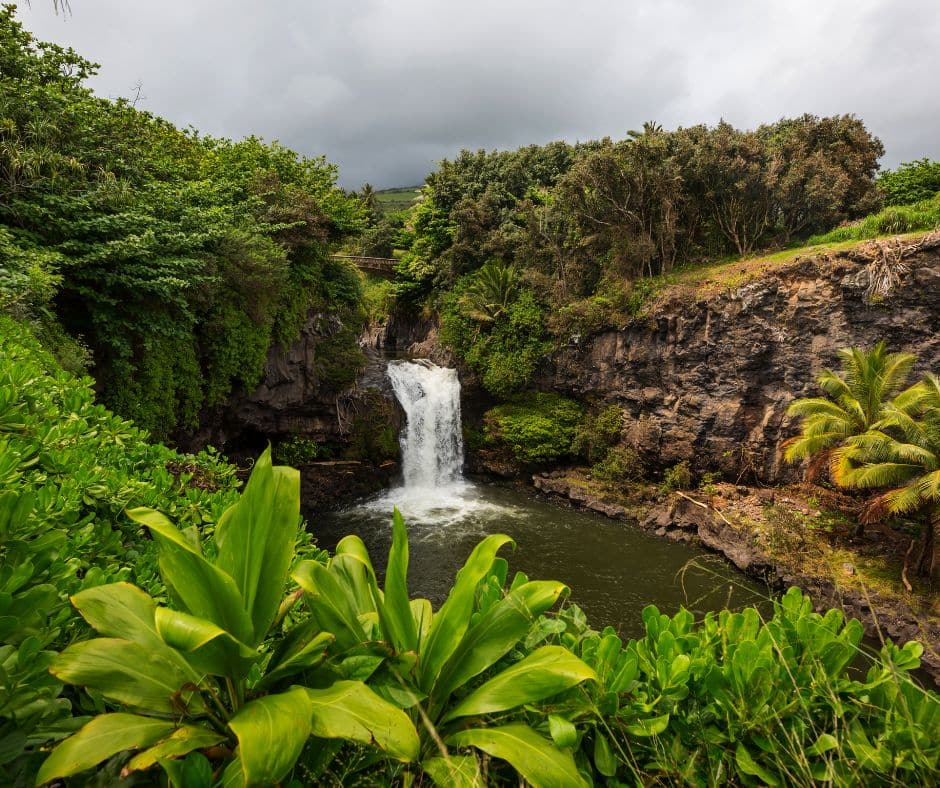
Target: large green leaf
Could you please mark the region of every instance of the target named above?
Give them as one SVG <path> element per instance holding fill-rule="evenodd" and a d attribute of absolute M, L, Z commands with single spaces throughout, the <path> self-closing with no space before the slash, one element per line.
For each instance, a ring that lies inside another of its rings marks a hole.
<path fill-rule="evenodd" d="M 189 614 L 165 608 L 157 608 L 155 618 L 158 632 L 165 643 L 186 654 L 187 661 L 198 670 L 212 675 L 240 679 L 246 676 L 252 664 L 259 656 L 257 651 L 238 641 L 230 634 L 209 621 Z"/>
<path fill-rule="evenodd" d="M 245 785 L 265 785 L 280 781 L 292 768 L 311 733 L 311 709 L 306 689 L 294 688 L 286 692 L 262 697 L 246 704 L 229 722 L 229 726 L 239 740 L 238 756 Z"/>
<path fill-rule="evenodd" d="M 382 622 L 398 652 L 417 650 L 418 640 L 415 618 L 412 613 L 407 586 L 407 575 L 409 563 L 409 548 L 406 527 L 399 510 L 395 508 L 393 514 L 393 538 L 386 573 Z"/>
<path fill-rule="evenodd" d="M 178 714 L 186 701 L 190 701 L 190 711 L 202 709 L 200 696 L 189 693 L 180 694 L 182 688 L 190 682 L 190 678 L 175 660 L 168 660 L 160 650 L 152 650 L 131 641 L 113 638 L 100 638 L 72 645 L 56 657 L 50 671 L 63 682 L 92 688 L 108 698 L 134 708 L 168 714 Z"/>
<path fill-rule="evenodd" d="M 75 594 L 70 600 L 85 619 L 100 635 L 130 640 L 150 648 L 161 648 L 164 644 L 156 630 L 155 619 L 156 603 L 148 594 L 131 584 L 122 582 L 93 587 Z"/>
<path fill-rule="evenodd" d="M 468 680 L 484 671 L 505 655 L 528 631 L 533 621 L 553 605 L 566 588 L 563 584 L 551 581 L 532 581 L 519 586 L 489 610 L 468 631 L 441 672 L 433 693 L 440 703 L 444 703 L 449 695 Z"/>
<path fill-rule="evenodd" d="M 217 566 L 233 578 L 252 622 L 253 639 L 238 637 L 253 646 L 260 643 L 273 622 L 283 595 L 288 574 L 294 553 L 294 545 L 300 520 L 300 490 L 299 472 L 292 468 L 272 465 L 270 447 L 257 460 L 247 485 L 238 502 L 227 509 L 220 519 L 214 536 L 218 549 Z"/>
<path fill-rule="evenodd" d="M 376 611 L 381 601 L 381 594 L 378 589 L 375 573 L 367 550 L 360 537 L 352 534 L 343 538 L 337 545 L 333 558 L 330 562 L 330 570 L 344 582 L 355 601 L 356 608 L 360 614 Z"/>
<path fill-rule="evenodd" d="M 128 516 L 147 527 L 160 547 L 159 566 L 168 590 L 186 612 L 214 623 L 243 642 L 249 642 L 253 635 L 253 625 L 246 611 L 238 588 L 232 577 L 207 560 L 164 515 L 150 509 L 139 508 L 128 510 Z"/>
<path fill-rule="evenodd" d="M 292 575 L 294 579 L 307 594 L 307 604 L 323 630 L 332 632 L 336 636 L 337 644 L 341 649 L 349 649 L 359 645 L 367 639 L 353 602 L 344 591 L 342 584 L 323 565 L 313 561 L 303 561 L 297 567 Z"/>
<path fill-rule="evenodd" d="M 258 689 L 266 689 L 287 678 L 317 665 L 325 658 L 327 649 L 336 639 L 332 633 L 319 631 L 315 621 L 308 621 L 294 627 L 282 640 L 267 666 L 267 670 L 262 680 L 258 685 Z"/>
<path fill-rule="evenodd" d="M 594 671 L 580 659 L 562 646 L 544 646 L 514 665 L 501 672 L 465 697 L 443 717 L 443 722 L 464 716 L 477 715 L 507 710 L 557 694 L 581 682 L 596 678 Z"/>
<path fill-rule="evenodd" d="M 91 768 L 121 751 L 149 746 L 171 732 L 175 727 L 175 723 L 131 714 L 116 713 L 97 716 L 75 734 L 57 746 L 43 764 L 36 778 L 37 785 L 78 773 Z"/>
<path fill-rule="evenodd" d="M 194 725 L 188 725 L 176 729 L 168 736 L 131 759 L 122 772 L 126 773 L 148 769 L 162 759 L 180 757 L 196 750 L 212 746 L 225 741 L 225 736 L 209 729 Z"/>
<path fill-rule="evenodd" d="M 487 537 L 476 546 L 458 574 L 454 585 L 441 609 L 434 615 L 421 653 L 420 674 L 420 686 L 423 691 L 429 692 L 436 681 L 444 664 L 451 657 L 467 630 L 474 603 L 477 585 L 488 574 L 499 549 L 507 543 L 515 544 L 510 537 L 498 533 Z"/>
<path fill-rule="evenodd" d="M 493 756 L 507 761 L 531 784 L 540 788 L 584 788 L 587 784 L 578 772 L 572 754 L 559 750 L 525 724 L 511 724 L 499 727 L 468 729 L 449 736 L 445 742 L 452 746 L 473 746 Z"/>
<path fill-rule="evenodd" d="M 418 735 L 409 717 L 397 707 L 381 698 L 364 684 L 356 681 L 340 681 L 325 689 L 310 689 L 306 690 L 313 712 L 312 733 L 320 738 L 344 738 L 379 747 L 401 761 L 413 761 L 417 758 L 419 747 Z"/>
<path fill-rule="evenodd" d="M 440 788 L 485 788 L 477 759 L 474 755 L 450 755 L 446 758 L 442 757 L 435 757 L 422 761 L 421 767 L 433 780 Z"/>

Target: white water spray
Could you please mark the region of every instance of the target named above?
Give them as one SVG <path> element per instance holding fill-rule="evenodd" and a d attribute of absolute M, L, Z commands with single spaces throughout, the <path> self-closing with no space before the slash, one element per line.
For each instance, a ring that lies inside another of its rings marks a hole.
<path fill-rule="evenodd" d="M 463 449 L 460 404 L 460 384 L 455 370 L 437 366 L 425 360 L 414 362 L 398 361 L 389 363 L 387 372 L 395 394 L 406 414 L 407 424 L 401 440 L 404 487 L 435 489 L 451 486 L 462 479 Z"/>
<path fill-rule="evenodd" d="M 471 528 L 484 529 L 485 518 L 500 513 L 512 516 L 508 510 L 483 499 L 476 487 L 462 477 L 463 449 L 459 382 L 456 370 L 440 367 L 426 360 L 411 361 L 390 361 L 387 370 L 395 395 L 406 414 L 407 422 L 401 436 L 403 484 L 365 503 L 363 508 L 388 514 L 398 506 L 410 527 L 419 525 L 419 530 L 411 529 L 411 536 L 420 539 L 444 539 L 445 527 L 459 523 L 462 529 Z"/>

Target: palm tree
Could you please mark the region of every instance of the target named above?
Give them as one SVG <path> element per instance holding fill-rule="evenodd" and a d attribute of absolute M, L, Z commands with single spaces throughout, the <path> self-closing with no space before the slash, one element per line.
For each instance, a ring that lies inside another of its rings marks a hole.
<path fill-rule="evenodd" d="M 900 515 L 923 513 L 926 519 L 915 567 L 918 573 L 932 579 L 936 570 L 935 536 L 940 524 L 940 378 L 928 372 L 921 382 L 899 396 L 901 403 L 887 406 L 881 419 L 866 432 L 849 438 L 844 446 L 833 452 L 833 477 L 840 485 L 861 488 L 892 488 L 872 499 L 861 518 L 867 523 L 881 519 L 887 514 Z"/>
<path fill-rule="evenodd" d="M 515 266 L 496 261 L 489 261 L 479 270 L 475 279 L 462 300 L 467 316 L 479 322 L 494 322 L 507 310 L 515 297 L 518 287 L 518 274 Z"/>
<path fill-rule="evenodd" d="M 885 342 L 879 342 L 870 352 L 857 348 L 844 348 L 838 352 L 843 364 L 839 374 L 827 368 L 818 376 L 817 383 L 827 396 L 799 399 L 788 408 L 788 415 L 802 417 L 802 432 L 785 443 L 785 459 L 790 462 L 812 458 L 807 474 L 812 479 L 822 468 L 831 466 L 832 451 L 842 445 L 850 438 L 866 432 L 883 417 L 885 408 L 891 397 L 898 393 L 906 383 L 916 357 L 907 353 L 887 353 Z M 902 399 L 898 407 L 905 407 L 906 399 Z"/>

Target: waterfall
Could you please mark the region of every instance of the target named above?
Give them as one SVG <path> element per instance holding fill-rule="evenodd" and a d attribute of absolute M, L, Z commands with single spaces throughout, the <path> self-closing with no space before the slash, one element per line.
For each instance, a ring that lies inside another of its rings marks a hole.
<path fill-rule="evenodd" d="M 401 438 L 404 488 L 411 489 L 441 490 L 459 483 L 462 477 L 463 451 L 460 400 L 460 385 L 456 370 L 440 367 L 426 360 L 413 361 L 391 361 L 387 370 L 395 395 L 405 412 L 407 424 Z"/>
<path fill-rule="evenodd" d="M 398 507 L 408 524 L 412 541 L 447 539 L 450 526 L 458 526 L 462 533 L 468 529 L 479 529 L 481 536 L 486 533 L 486 524 L 495 516 L 514 516 L 509 510 L 487 500 L 475 485 L 462 477 L 463 449 L 459 382 L 456 370 L 440 367 L 426 360 L 404 361 L 397 360 L 388 362 L 387 371 L 395 395 L 405 412 L 407 423 L 401 433 L 403 484 L 368 500 L 352 511 L 369 511 L 388 516 L 393 507 Z"/>

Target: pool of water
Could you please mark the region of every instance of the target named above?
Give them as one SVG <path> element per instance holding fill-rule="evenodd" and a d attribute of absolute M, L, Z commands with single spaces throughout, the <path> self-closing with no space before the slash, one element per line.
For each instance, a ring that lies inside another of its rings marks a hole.
<path fill-rule="evenodd" d="M 671 615 L 683 605 L 698 614 L 727 607 L 734 609 L 767 601 L 768 589 L 742 575 L 720 558 L 701 549 L 660 538 L 632 526 L 594 514 L 568 509 L 538 498 L 523 489 L 461 481 L 446 485 L 393 489 L 348 509 L 309 518 L 320 545 L 330 550 L 348 533 L 358 534 L 367 545 L 377 572 L 383 576 L 391 537 L 391 513 L 397 505 L 407 521 L 410 540 L 409 588 L 412 596 L 429 597 L 437 607 L 445 598 L 459 569 L 478 540 L 491 533 L 506 533 L 516 541 L 515 552 L 505 548 L 501 554 L 509 560 L 510 572 L 523 571 L 532 579 L 555 579 L 571 587 L 571 599 L 585 610 L 593 627 L 613 626 L 624 638 L 642 635 L 641 609 L 652 603 Z"/>

